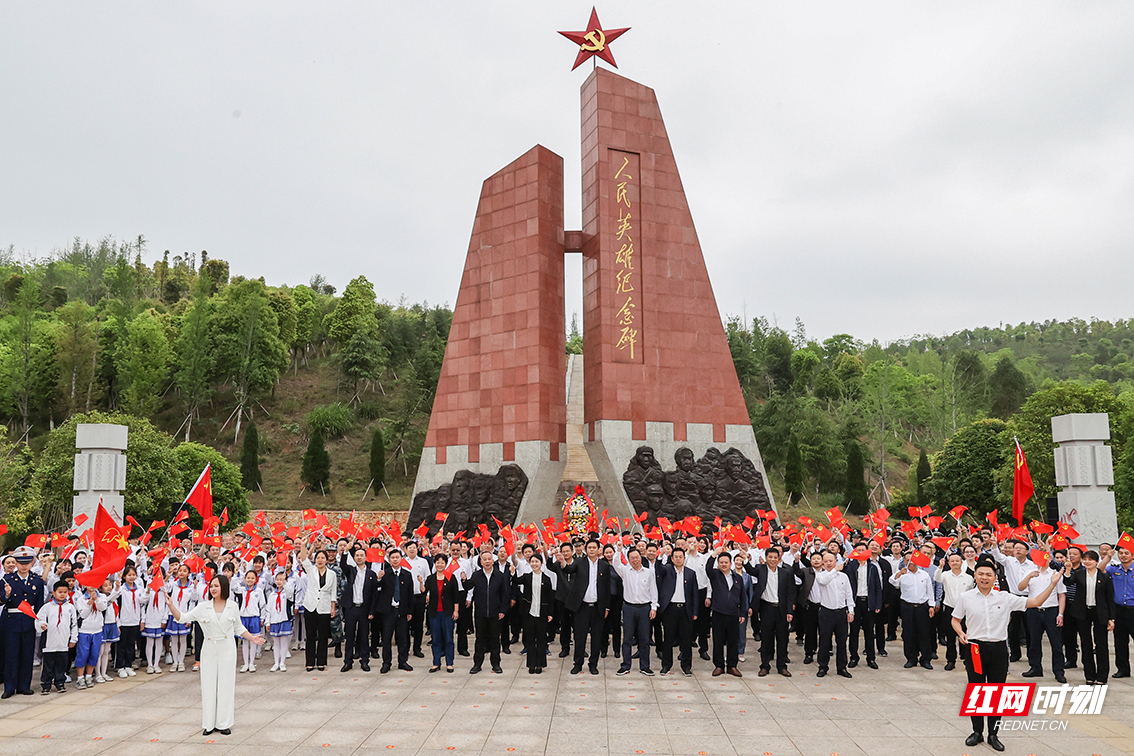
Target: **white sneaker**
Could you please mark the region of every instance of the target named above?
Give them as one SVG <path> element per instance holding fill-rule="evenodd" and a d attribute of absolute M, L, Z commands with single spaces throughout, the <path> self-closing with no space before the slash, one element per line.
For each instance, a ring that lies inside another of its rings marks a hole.
<path fill-rule="evenodd" d="M 119 677 L 122 678 L 128 678 L 129 674 L 125 668 L 119 670 Z"/>
<path fill-rule="evenodd" d="M 301 641 L 299 645 L 299 650 L 305 650 L 306 646 L 306 642 L 305 641 Z"/>
<path fill-rule="evenodd" d="M 124 671 L 128 672 L 127 673 L 129 677 L 136 677 L 136 671 L 131 668 Z"/>
<path fill-rule="evenodd" d="M 83 691 L 87 686 L 85 681 L 85 677 L 80 676 L 76 683 L 76 688 Z"/>
<path fill-rule="evenodd" d="M 106 682 L 106 679 L 101 675 L 97 675 L 96 677 L 95 675 L 93 682 L 97 684 L 102 684 Z"/>
<path fill-rule="evenodd" d="M 282 672 L 286 672 L 287 670 L 286 664 L 285 664 L 281 662 L 279 666 L 279 670 L 278 671 Z"/>
<path fill-rule="evenodd" d="M 165 660 L 166 664 L 172 664 L 173 662 L 173 658 L 171 653 L 167 653 L 166 656 Z"/>
<path fill-rule="evenodd" d="M 287 658 L 291 658 L 292 655 L 290 650 L 287 650 L 285 656 Z"/>
<path fill-rule="evenodd" d="M 249 664 L 245 664 L 240 667 L 238 671 L 242 673 L 248 672 L 249 668 Z"/>
<path fill-rule="evenodd" d="M 160 666 L 155 666 L 154 669 L 154 674 L 157 675 L 161 675 L 163 672 Z"/>
<path fill-rule="evenodd" d="M 248 670 L 249 673 L 253 673 L 256 672 L 256 668 L 255 664 L 250 664 Z"/>
<path fill-rule="evenodd" d="M 279 669 L 279 664 L 277 663 L 272 666 L 269 670 L 269 672 L 277 672 Z"/>
<path fill-rule="evenodd" d="M 738 661 L 740 662 L 744 662 L 745 660 L 745 656 L 743 655 L 739 655 L 738 657 Z"/>
<path fill-rule="evenodd" d="M 65 682 L 68 683 L 74 682 L 69 674 L 65 674 Z"/>

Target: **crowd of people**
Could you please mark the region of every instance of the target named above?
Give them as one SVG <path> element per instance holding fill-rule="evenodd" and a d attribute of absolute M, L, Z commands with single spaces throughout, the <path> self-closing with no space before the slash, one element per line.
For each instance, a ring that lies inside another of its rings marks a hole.
<path fill-rule="evenodd" d="M 82 548 L 61 559 L 54 550 L 22 546 L 3 556 L 0 621 L 4 697 L 33 694 L 33 668 L 38 667 L 41 694 L 87 689 L 137 675 L 201 671 L 206 702 L 205 732 L 230 730 L 237 650 L 242 674 L 257 673 L 262 655 L 271 653 L 269 672 L 286 672 L 294 651 L 307 671 L 360 668 L 412 672 L 411 661 L 432 656 L 428 673 L 454 673 L 457 657 L 471 657 L 467 673 L 501 673 L 502 654 L 519 654 L 528 674 L 541 674 L 555 655 L 570 662 L 570 674 L 598 675 L 603 657 L 618 660 L 617 675 L 693 675 L 699 666 L 711 675 L 742 677 L 741 664 L 761 677 L 815 664 L 816 676 L 853 677 L 863 665 L 873 671 L 900 634 L 904 668 L 932 670 L 943 655 L 945 672 L 964 664 L 970 681 L 1003 681 L 1010 663 L 1027 660 L 1021 676 L 1066 682 L 1068 670 L 1081 669 L 1086 685 L 1130 676 L 1129 644 L 1134 630 L 1134 569 L 1130 544 L 1054 548 L 1045 536 L 1013 534 L 999 543 L 991 527 L 942 533 L 923 528 L 884 531 L 883 538 L 847 528 L 825 541 L 773 526 L 759 547 L 730 528 L 713 534 L 600 532 L 574 534 L 553 545 L 534 538 L 524 543 L 504 537 L 394 539 L 384 530 L 370 539 L 327 538 L 322 531 L 293 538 L 260 538 L 251 527 L 232 536 L 227 547 L 130 543 L 131 555 L 123 569 L 93 588 L 79 583 L 89 557 Z M 988 743 L 1000 751 L 996 719 L 988 719 Z M 974 719 L 970 746 L 983 739 L 984 720 Z M 1116 670 L 1110 672 L 1112 635 Z M 970 647 L 982 648 L 976 664 Z"/>

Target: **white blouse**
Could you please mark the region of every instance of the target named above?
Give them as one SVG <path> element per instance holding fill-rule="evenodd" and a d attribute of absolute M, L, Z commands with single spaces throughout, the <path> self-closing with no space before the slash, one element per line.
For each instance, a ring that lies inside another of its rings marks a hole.
<path fill-rule="evenodd" d="M 186 624 L 197 622 L 201 628 L 206 641 L 231 641 L 234 637 L 243 633 L 245 629 L 239 618 L 239 607 L 231 600 L 226 602 L 224 610 L 218 616 L 213 609 L 213 602 L 211 598 L 198 604 L 192 609 L 181 614 L 181 623 Z"/>
<path fill-rule="evenodd" d="M 337 574 L 328 566 L 326 570 L 324 583 L 320 587 L 320 576 L 318 568 L 309 558 L 301 564 L 307 576 L 307 588 L 303 603 L 305 610 L 329 615 L 331 613 L 332 603 L 336 601 L 337 593 Z"/>

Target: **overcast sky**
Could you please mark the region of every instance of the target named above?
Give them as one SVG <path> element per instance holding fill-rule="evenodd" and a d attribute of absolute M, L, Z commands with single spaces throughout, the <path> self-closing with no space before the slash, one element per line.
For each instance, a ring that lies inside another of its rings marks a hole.
<path fill-rule="evenodd" d="M 607 0 L 597 8 L 604 27 L 633 27 L 611 46 L 621 73 L 657 90 L 722 314 L 766 315 L 788 329 L 799 316 L 813 338 L 842 332 L 883 341 L 983 325 L 1067 317 L 1134 317 L 1134 4 L 1126 2 L 700 2 Z M 380 298 L 454 303 L 482 180 L 539 142 L 566 159 L 566 228 L 579 228 L 579 88 L 591 64 L 571 72 L 576 49 L 555 31 L 585 29 L 590 2 L 517 2 L 49 2 L 0 1 L 0 245 L 37 258 L 77 237 L 148 238 L 151 257 L 202 250 L 229 261 L 235 274 L 264 275 L 270 284 L 297 284 L 321 273 L 340 289 L 360 273 L 373 281 Z M 568 261 L 568 310 L 581 309 L 580 262 Z"/>

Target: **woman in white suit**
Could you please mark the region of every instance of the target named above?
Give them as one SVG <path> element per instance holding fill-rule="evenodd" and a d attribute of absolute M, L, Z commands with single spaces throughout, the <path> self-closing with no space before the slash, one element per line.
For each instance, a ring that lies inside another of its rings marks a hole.
<path fill-rule="evenodd" d="M 229 580 L 224 574 L 212 577 L 208 589 L 209 600 L 202 601 L 189 611 L 180 612 L 175 602 L 169 604 L 175 621 L 184 624 L 197 623 L 203 632 L 204 640 L 200 653 L 200 675 L 202 698 L 202 726 L 205 737 L 215 731 L 228 736 L 234 722 L 236 669 L 237 653 L 234 638 L 239 636 L 256 644 L 264 644 L 264 637 L 250 635 L 241 622 L 237 605 L 229 600 Z"/>
<path fill-rule="evenodd" d="M 307 631 L 306 652 L 306 671 L 317 669 L 322 672 L 326 669 L 328 640 L 331 632 L 330 623 L 335 613 L 338 593 L 337 574 L 328 567 L 328 554 L 322 550 L 316 552 L 313 563 L 308 557 L 309 553 L 305 545 L 300 545 L 297 556 L 300 564 L 307 576 L 307 588 L 303 603 Z"/>

